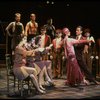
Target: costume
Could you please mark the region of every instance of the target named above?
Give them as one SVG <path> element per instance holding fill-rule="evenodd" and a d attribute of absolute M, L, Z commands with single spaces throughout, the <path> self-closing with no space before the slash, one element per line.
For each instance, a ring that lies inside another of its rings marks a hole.
<path fill-rule="evenodd" d="M 81 72 L 80 68 L 76 59 L 75 51 L 74 50 L 74 46 L 72 45 L 77 44 L 85 41 L 79 41 L 71 38 L 65 37 L 64 39 L 64 43 L 65 55 L 67 59 L 67 67 L 66 65 L 67 69 L 67 79 L 66 84 L 72 85 L 79 84 L 83 81 L 83 76 Z"/>

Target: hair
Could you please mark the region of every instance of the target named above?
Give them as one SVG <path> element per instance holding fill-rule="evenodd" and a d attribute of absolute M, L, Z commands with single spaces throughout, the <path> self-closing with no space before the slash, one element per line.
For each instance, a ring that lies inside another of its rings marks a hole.
<path fill-rule="evenodd" d="M 33 13 L 31 13 L 30 16 L 35 16 L 35 17 L 37 16 Z"/>
<path fill-rule="evenodd" d="M 69 29 L 66 27 L 65 28 L 64 27 L 62 31 L 64 34 L 68 34 L 69 33 Z"/>
<path fill-rule="evenodd" d="M 27 42 L 27 37 L 25 36 L 19 41 L 18 46 L 23 46 L 24 44 L 25 39 Z"/>
<path fill-rule="evenodd" d="M 88 28 L 87 27 L 84 31 L 84 33 L 88 33 L 86 32 L 90 33 L 90 29 Z"/>
<path fill-rule="evenodd" d="M 62 30 L 60 29 L 56 29 L 56 34 L 58 32 L 62 33 Z"/>
<path fill-rule="evenodd" d="M 21 14 L 19 13 L 15 13 L 15 17 L 20 16 L 21 18 Z"/>
<path fill-rule="evenodd" d="M 81 29 L 81 31 L 83 31 L 83 27 L 81 26 L 76 27 Z"/>
<path fill-rule="evenodd" d="M 42 26 L 41 28 L 40 26 L 40 30 L 46 30 L 46 26 Z"/>
<path fill-rule="evenodd" d="M 47 23 L 49 23 L 54 20 L 51 18 L 47 20 Z"/>

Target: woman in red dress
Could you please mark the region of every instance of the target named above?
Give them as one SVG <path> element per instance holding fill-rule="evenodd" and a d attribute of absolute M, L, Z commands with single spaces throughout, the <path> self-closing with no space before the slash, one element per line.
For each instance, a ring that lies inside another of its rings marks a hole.
<path fill-rule="evenodd" d="M 64 28 L 63 31 L 64 34 L 66 35 L 63 41 L 65 51 L 65 55 L 67 59 L 67 79 L 66 84 L 68 85 L 75 86 L 81 84 L 82 82 L 86 82 L 86 80 L 84 80 L 83 75 L 78 64 L 78 62 L 77 62 L 75 53 L 73 45 L 75 44 L 82 43 L 90 42 L 87 40 L 78 40 L 71 38 L 69 38 L 70 34 L 70 32 L 68 28 Z"/>

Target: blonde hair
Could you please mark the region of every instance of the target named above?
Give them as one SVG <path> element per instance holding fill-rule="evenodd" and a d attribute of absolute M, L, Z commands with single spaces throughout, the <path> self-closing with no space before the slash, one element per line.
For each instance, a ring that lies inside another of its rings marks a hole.
<path fill-rule="evenodd" d="M 29 15 L 31 16 L 35 16 L 35 17 L 37 16 L 33 13 Z"/>

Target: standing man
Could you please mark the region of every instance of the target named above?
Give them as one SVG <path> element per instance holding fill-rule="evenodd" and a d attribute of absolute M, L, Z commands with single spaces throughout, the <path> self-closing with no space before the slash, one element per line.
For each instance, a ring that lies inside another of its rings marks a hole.
<path fill-rule="evenodd" d="M 91 29 L 85 29 L 84 32 L 84 36 L 85 36 L 87 40 L 91 40 L 91 38 L 93 42 L 91 43 L 86 44 L 84 47 L 83 55 L 86 63 L 90 72 L 92 73 L 92 61 L 91 57 L 93 53 L 93 50 L 95 41 L 93 37 L 92 35 L 91 37 L 90 30 Z"/>
<path fill-rule="evenodd" d="M 58 29 L 56 31 L 56 38 L 52 40 L 54 41 L 52 41 L 53 47 L 53 51 L 52 49 L 53 53 L 53 66 L 54 78 L 60 78 L 62 74 L 61 71 L 62 73 L 62 58 L 63 54 L 62 56 L 63 51 L 63 47 L 61 45 L 63 39 L 62 36 L 62 30 Z"/>
<path fill-rule="evenodd" d="M 11 44 L 12 54 L 13 52 L 14 51 L 16 46 L 18 45 L 19 41 L 21 41 L 21 40 L 24 35 L 24 27 L 22 23 L 20 22 L 21 18 L 21 14 L 19 13 L 15 13 L 15 21 L 10 23 L 6 28 L 6 31 L 9 37 L 10 35 L 11 39 Z"/>
<path fill-rule="evenodd" d="M 30 20 L 26 25 L 25 30 L 25 34 L 27 37 L 27 41 L 31 41 L 31 39 L 35 37 L 37 33 L 38 23 L 34 20 L 36 20 L 36 15 L 32 13 L 31 15 L 30 13 Z"/>
<path fill-rule="evenodd" d="M 84 75 L 85 73 L 86 78 L 90 81 L 94 82 L 95 84 L 99 84 L 94 78 L 90 72 L 87 68 L 88 68 L 84 60 L 83 55 L 84 45 L 86 44 L 78 44 L 74 46 L 75 48 L 75 52 L 77 60 L 81 70 L 83 73 Z M 78 40 L 82 40 L 86 39 L 86 38 L 82 36 L 82 31 L 83 33 L 82 28 L 82 26 L 78 26 L 76 29 L 76 39 Z"/>
<path fill-rule="evenodd" d="M 50 36 L 51 40 L 52 41 L 55 37 L 55 28 L 53 24 L 53 19 L 51 18 L 47 20 L 47 24 L 43 26 L 47 27 L 46 28 L 47 34 Z"/>

